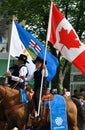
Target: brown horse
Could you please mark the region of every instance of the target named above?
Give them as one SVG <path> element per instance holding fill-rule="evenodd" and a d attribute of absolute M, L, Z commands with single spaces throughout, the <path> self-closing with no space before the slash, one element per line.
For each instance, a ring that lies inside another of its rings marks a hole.
<path fill-rule="evenodd" d="M 78 124 L 77 122 L 79 130 L 85 130 L 85 112 L 82 106 L 81 105 L 80 101 L 78 101 L 80 100 L 76 98 L 72 98 L 73 102 L 76 104 L 77 110 L 77 114 L 78 112 L 77 116 L 77 120 Z"/>
<path fill-rule="evenodd" d="M 31 111 L 29 110 L 33 110 L 32 102 L 30 100 L 28 107 L 25 107 L 21 102 L 21 94 L 19 90 L 12 89 L 6 86 L 4 86 L 0 85 L 0 122 L 1 120 L 0 130 L 10 130 L 15 127 L 19 128 L 17 129 L 20 130 L 25 130 L 26 128 L 27 123 L 29 115 L 29 114 Z M 78 110 L 74 102 L 69 98 L 64 97 L 66 102 L 67 117 L 69 125 L 71 126 L 71 130 L 79 130 L 78 125 L 77 119 L 79 117 L 77 116 L 79 111 Z M 41 109 L 41 119 L 39 120 L 38 121 L 35 117 L 35 119 L 31 119 L 32 121 L 32 125 L 37 126 L 38 126 L 38 128 L 45 126 L 46 124 L 50 122 L 50 118 L 48 117 L 50 117 L 49 108 L 47 110 L 46 107 L 45 107 Z M 3 127 L 5 122 L 7 122 L 7 125 L 4 129 Z M 49 99 L 44 99 L 47 100 Z M 2 129 L 1 127 L 2 124 Z M 81 109 L 80 110 L 81 112 Z"/>
<path fill-rule="evenodd" d="M 67 114 L 68 126 L 69 130 L 85 130 L 85 126 L 82 124 L 85 123 L 85 120 L 84 113 L 81 112 L 83 112 L 81 106 L 81 105 L 78 100 L 75 100 L 74 98 L 75 103 L 73 102 L 71 98 L 64 97 L 64 98 L 66 102 L 66 108 Z M 45 104 L 43 108 L 41 108 L 41 120 L 38 121 L 36 118 L 33 120 L 32 121 L 33 125 L 37 127 L 37 129 L 39 129 L 47 125 L 50 121 L 50 111 L 49 113 L 50 109 L 51 108 L 46 108 Z M 79 129 L 79 123 L 81 123 L 77 121 L 81 118 L 82 119 L 82 123 L 81 124 Z M 80 112 L 80 116 L 82 117 L 79 117 L 78 113 Z M 47 100 L 49 99 L 45 99 L 44 102 Z"/>
<path fill-rule="evenodd" d="M 30 105 L 30 100 L 27 107 L 22 103 L 21 102 L 21 94 L 19 90 L 8 88 L 10 87 L 0 85 L 0 121 L 4 122 L 2 124 L 2 126 L 5 121 L 7 122 L 7 128 L 6 130 L 10 130 L 14 128 L 15 127 L 19 128 L 17 129 L 20 130 L 24 130 L 26 129 L 26 125 L 28 124 L 26 124 L 28 120 L 28 114 L 29 116 L 30 107 L 33 105 Z M 4 128 L 2 129 L 1 127 L 0 130 L 4 130 L 6 129 Z"/>

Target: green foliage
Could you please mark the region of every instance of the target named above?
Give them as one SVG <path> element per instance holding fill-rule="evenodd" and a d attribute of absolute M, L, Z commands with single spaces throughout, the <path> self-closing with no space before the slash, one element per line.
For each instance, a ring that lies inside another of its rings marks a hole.
<path fill-rule="evenodd" d="M 17 17 L 19 22 L 23 21 L 21 20 L 26 20 L 26 23 L 28 26 L 27 30 L 31 32 L 33 34 L 41 41 L 44 43 L 45 43 L 46 39 L 48 23 L 49 14 L 51 2 L 51 0 L 4 0 L 0 1 L 0 16 L 2 16 L 7 19 L 7 23 L 11 21 L 14 14 Z M 85 0 L 53 0 L 53 1 L 56 5 L 69 21 L 72 24 L 79 36 L 82 41 L 85 41 Z M 63 68 L 65 63 L 65 59 L 63 57 L 61 61 L 61 57 L 60 52 L 58 56 L 56 53 L 56 50 L 50 45 L 49 44 L 49 49 L 55 56 L 57 55 L 60 62 L 60 67 L 58 68 L 63 70 Z M 69 71 L 68 71 L 69 73 L 71 72 Z M 57 80 L 59 81 L 58 78 Z M 58 72 L 59 74 L 59 71 Z"/>
<path fill-rule="evenodd" d="M 9 22 L 11 18 L 12 19 L 13 14 L 14 16 L 15 14 L 19 21 L 19 22 L 23 20 L 23 19 L 26 20 L 26 24 L 28 24 L 30 28 L 29 30 L 34 34 L 36 34 L 36 36 L 43 41 L 47 40 L 46 39 L 46 37 L 48 22 L 49 12 L 50 8 L 51 0 L 18 0 L 2 0 L 0 3 L 0 13 L 1 17 L 3 15 Z M 66 0 L 60 1 L 62 0 L 53 0 L 53 1 L 65 16 L 70 22 L 76 30 L 80 37 L 81 38 L 85 38 L 85 37 L 81 35 L 84 35 L 85 27 L 84 25 L 85 21 L 85 0 Z"/>
<path fill-rule="evenodd" d="M 62 70 L 64 66 L 65 62 L 65 58 L 62 57 L 60 61 L 60 69 Z"/>

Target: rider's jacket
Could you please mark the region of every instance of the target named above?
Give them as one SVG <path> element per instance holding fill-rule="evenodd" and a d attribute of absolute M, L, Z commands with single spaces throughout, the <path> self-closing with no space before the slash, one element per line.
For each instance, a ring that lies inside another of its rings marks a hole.
<path fill-rule="evenodd" d="M 34 85 L 34 91 L 37 91 L 35 90 L 40 89 L 41 85 L 42 73 L 42 69 L 38 70 L 37 69 L 34 73 L 34 82 L 35 80 Z M 44 75 L 43 80 L 43 89 L 46 89 L 47 83 L 46 77 Z"/>
<path fill-rule="evenodd" d="M 8 78 L 8 85 L 9 83 L 10 87 L 14 87 L 15 84 L 17 84 L 16 87 L 16 89 L 24 88 L 22 87 L 25 85 L 25 81 L 17 83 L 18 82 L 16 81 L 15 81 L 10 78 Z M 19 77 L 19 73 L 20 69 L 24 66 L 27 67 L 24 65 L 19 66 L 17 65 L 12 66 L 14 67 L 10 67 L 11 74 L 14 76 L 15 76 Z M 27 75 L 26 74 L 26 76 L 27 76 Z"/>

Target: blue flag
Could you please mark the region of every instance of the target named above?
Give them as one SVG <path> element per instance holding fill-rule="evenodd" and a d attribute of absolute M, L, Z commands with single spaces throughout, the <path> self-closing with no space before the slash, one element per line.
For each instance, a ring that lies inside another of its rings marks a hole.
<path fill-rule="evenodd" d="M 40 56 L 43 60 L 44 58 L 45 48 L 43 44 L 33 36 L 27 31 L 22 27 L 15 21 L 13 22 L 15 22 L 15 26 L 16 26 L 19 37 L 21 41 L 24 45 L 27 50 L 34 60 L 37 56 Z M 48 75 L 47 80 L 50 81 L 51 81 L 53 77 L 54 77 L 57 71 L 57 68 L 59 64 L 58 59 L 47 50 L 46 55 L 46 60 L 47 64 L 46 64 L 48 71 Z"/>

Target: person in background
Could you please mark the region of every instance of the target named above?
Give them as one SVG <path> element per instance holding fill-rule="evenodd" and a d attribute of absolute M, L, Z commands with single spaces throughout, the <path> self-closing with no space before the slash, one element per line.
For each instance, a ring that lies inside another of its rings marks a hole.
<path fill-rule="evenodd" d="M 0 51 L 2 53 L 6 53 L 6 49 L 7 48 L 3 47 L 2 48 Z"/>
<path fill-rule="evenodd" d="M 23 54 L 20 54 L 19 58 L 17 55 L 16 58 L 18 58 L 17 65 L 15 65 L 12 67 L 10 67 L 10 71 L 12 72 L 8 72 L 7 71 L 6 76 L 8 79 L 8 83 L 11 88 L 15 88 L 19 90 L 20 88 L 24 88 L 25 84 L 26 77 L 28 73 L 28 72 L 27 68 L 25 64 L 28 63 L 27 58 L 27 56 Z"/>
<path fill-rule="evenodd" d="M 52 89 L 51 92 L 53 95 L 56 94 L 57 94 L 57 89 Z"/>
<path fill-rule="evenodd" d="M 35 94 L 34 92 L 35 107 L 36 111 L 38 111 L 39 100 L 40 94 L 41 83 L 42 77 L 42 73 L 44 69 L 43 77 L 43 81 L 42 90 L 42 95 L 44 95 L 46 90 L 47 84 L 47 80 L 46 79 L 48 75 L 48 71 L 46 67 L 46 62 L 45 65 L 43 59 L 38 56 L 33 62 L 35 64 L 36 68 L 36 69 L 34 73 L 34 90 Z"/>
<path fill-rule="evenodd" d="M 85 101 L 83 96 L 79 96 L 78 98 L 80 102 L 83 109 L 85 110 Z"/>
<path fill-rule="evenodd" d="M 85 99 L 85 90 L 82 88 L 81 87 L 79 94 L 79 96 L 83 96 Z"/>
<path fill-rule="evenodd" d="M 73 95 L 70 97 L 77 98 L 78 100 L 78 96 L 79 94 L 77 89 L 74 90 L 74 95 Z"/>
<path fill-rule="evenodd" d="M 54 99 L 54 97 L 50 90 L 50 88 L 47 88 L 45 93 L 42 97 L 42 101 L 43 101 L 47 100 L 45 101 L 50 100 Z"/>
<path fill-rule="evenodd" d="M 70 98 L 71 94 L 70 96 L 70 91 L 66 91 L 68 90 L 65 88 L 63 88 L 62 93 L 62 95 L 68 98 Z"/>
<path fill-rule="evenodd" d="M 63 88 L 62 93 L 63 96 L 66 96 L 67 89 L 65 88 Z"/>

